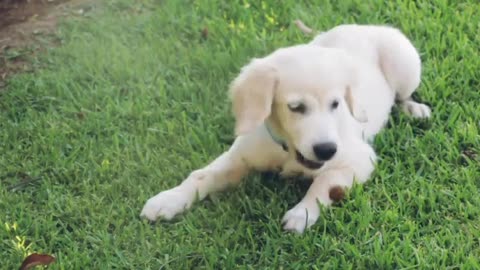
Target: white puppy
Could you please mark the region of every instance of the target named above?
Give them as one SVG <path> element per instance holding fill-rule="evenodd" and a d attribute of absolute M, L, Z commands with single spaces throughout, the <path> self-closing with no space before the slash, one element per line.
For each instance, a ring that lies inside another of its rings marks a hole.
<path fill-rule="evenodd" d="M 201 200 L 213 192 L 220 191 L 230 185 L 236 185 L 250 171 L 280 170 L 284 174 L 300 173 L 314 179 L 304 198 L 283 217 L 284 229 L 301 233 L 316 222 L 320 211 L 318 203 L 328 207 L 343 188 L 351 187 L 354 180 L 362 183 L 366 181 L 374 169 L 375 153 L 368 142 L 385 124 L 396 98 L 407 113 L 415 117 L 430 117 L 430 108 L 412 100 L 411 95 L 420 84 L 421 63 L 418 53 L 409 40 L 399 31 L 391 27 L 377 26 L 341 25 L 319 35 L 309 44 L 282 48 L 263 58 L 255 59 L 243 68 L 240 74 L 233 82 L 230 89 L 236 123 L 236 132 L 238 136 L 230 149 L 204 168 L 194 171 L 178 186 L 162 192 L 148 200 L 140 214 L 151 220 L 159 218 L 170 219 L 190 207 L 197 198 Z"/>

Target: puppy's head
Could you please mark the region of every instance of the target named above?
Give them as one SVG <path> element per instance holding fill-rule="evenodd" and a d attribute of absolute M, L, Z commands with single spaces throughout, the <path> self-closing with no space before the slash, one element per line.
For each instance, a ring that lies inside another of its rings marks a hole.
<path fill-rule="evenodd" d="M 262 59 L 256 59 L 242 69 L 241 73 L 233 82 L 231 86 L 231 96 L 233 104 L 233 110 L 236 120 L 236 134 L 240 135 L 248 133 L 267 121 L 275 133 L 283 137 L 287 141 L 289 150 L 296 155 L 298 161 L 307 168 L 314 169 L 321 167 L 323 163 L 333 158 L 341 144 L 342 133 L 345 133 L 346 123 L 354 117 L 358 120 L 365 120 L 362 115 L 356 115 L 362 110 L 356 107 L 351 91 L 351 86 L 354 82 L 354 70 L 348 57 L 342 52 L 338 50 L 306 45 L 302 45 L 278 50 L 272 54 Z"/>

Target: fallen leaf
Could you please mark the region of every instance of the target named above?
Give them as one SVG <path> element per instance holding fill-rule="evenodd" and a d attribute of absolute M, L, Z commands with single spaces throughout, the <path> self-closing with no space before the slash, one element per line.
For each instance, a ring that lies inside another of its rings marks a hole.
<path fill-rule="evenodd" d="M 28 256 L 27 256 L 20 267 L 20 270 L 27 270 L 32 268 L 38 265 L 42 265 L 45 266 L 50 264 L 54 262 L 56 258 L 50 255 L 34 253 Z"/>
<path fill-rule="evenodd" d="M 467 157 L 471 160 L 475 160 L 477 156 L 476 152 L 472 149 L 468 148 L 470 149 L 466 149 L 462 151 L 462 154 Z"/>
<path fill-rule="evenodd" d="M 205 27 L 201 32 L 201 36 L 203 39 L 207 39 L 209 34 L 208 28 Z"/>
<path fill-rule="evenodd" d="M 41 177 L 32 177 L 26 173 L 22 172 L 17 172 L 13 173 L 9 173 L 1 178 L 14 177 L 20 179 L 20 181 L 7 187 L 8 192 L 9 191 L 16 191 L 42 179 Z"/>
<path fill-rule="evenodd" d="M 80 120 L 84 120 L 86 115 L 83 111 L 81 111 L 76 114 L 78 119 Z"/>
<path fill-rule="evenodd" d="M 333 186 L 329 191 L 329 196 L 331 200 L 335 202 L 339 202 L 344 199 L 345 195 L 345 192 L 343 188 L 339 186 Z"/>

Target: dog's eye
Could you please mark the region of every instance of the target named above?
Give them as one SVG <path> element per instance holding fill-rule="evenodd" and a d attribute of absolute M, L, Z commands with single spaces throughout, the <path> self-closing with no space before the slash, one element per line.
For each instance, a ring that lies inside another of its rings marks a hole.
<path fill-rule="evenodd" d="M 330 108 L 331 106 L 331 110 L 335 110 L 338 106 L 339 105 L 339 101 L 337 100 L 335 100 L 331 103 Z"/>
<path fill-rule="evenodd" d="M 306 105 L 304 103 L 300 102 L 294 102 L 296 103 L 292 103 L 288 104 L 288 108 L 293 112 L 303 114 L 306 112 Z"/>

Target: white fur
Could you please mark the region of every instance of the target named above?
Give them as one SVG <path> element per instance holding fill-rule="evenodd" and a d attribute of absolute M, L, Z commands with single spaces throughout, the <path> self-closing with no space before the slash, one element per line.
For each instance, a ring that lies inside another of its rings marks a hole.
<path fill-rule="evenodd" d="M 430 109 L 425 105 L 414 102 L 410 97 L 420 83 L 421 62 L 417 52 L 408 39 L 399 31 L 391 27 L 375 26 L 342 25 L 319 35 L 309 44 L 280 49 L 263 58 L 254 60 L 242 69 L 241 74 L 232 82 L 231 93 L 238 136 L 230 149 L 205 167 L 193 172 L 177 187 L 160 193 L 149 199 L 140 214 L 151 220 L 159 218 L 170 219 L 190 207 L 197 198 L 201 200 L 210 194 L 236 184 L 250 171 L 281 170 L 282 174 L 302 173 L 312 178 L 313 182 L 304 198 L 283 217 L 284 229 L 301 233 L 316 222 L 320 213 L 318 202 L 326 207 L 333 202 L 328 193 L 332 187 L 350 188 L 355 180 L 363 184 L 374 170 L 375 152 L 367 142 L 385 125 L 396 97 L 400 102 L 403 109 L 415 117 L 430 117 Z M 312 146 L 319 143 L 334 143 L 338 146 L 336 154 L 319 169 L 309 169 L 297 161 L 295 149 L 310 161 L 321 162 L 314 152 Z M 266 125 L 288 145 L 288 153 L 272 139 Z M 302 103 L 308 108 L 305 114 L 293 113 L 287 105 Z M 331 109 L 333 100 L 340 101 L 337 109 Z"/>

